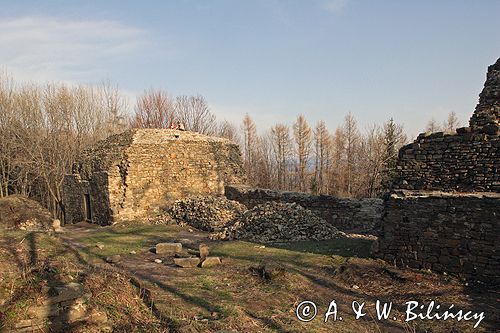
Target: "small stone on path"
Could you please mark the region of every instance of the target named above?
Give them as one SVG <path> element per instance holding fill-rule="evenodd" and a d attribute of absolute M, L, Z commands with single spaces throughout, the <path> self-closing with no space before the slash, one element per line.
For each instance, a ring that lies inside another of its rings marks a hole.
<path fill-rule="evenodd" d="M 219 265 L 222 263 L 219 257 L 208 257 L 202 262 L 201 267 L 210 267 L 214 266 Z"/>
<path fill-rule="evenodd" d="M 196 257 L 192 257 L 194 258 L 175 258 L 174 261 L 175 264 L 180 267 L 187 268 L 191 268 L 196 267 L 199 265 L 200 261 L 200 259 Z"/>
<path fill-rule="evenodd" d="M 119 263 L 117 262 L 121 261 L 121 256 L 119 255 L 114 255 L 106 257 L 106 262 L 109 263 Z"/>

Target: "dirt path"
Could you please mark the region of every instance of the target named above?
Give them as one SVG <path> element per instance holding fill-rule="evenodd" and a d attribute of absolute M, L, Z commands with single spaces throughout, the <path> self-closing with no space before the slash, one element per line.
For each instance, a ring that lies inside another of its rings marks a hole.
<path fill-rule="evenodd" d="M 315 254 L 312 241 L 305 250 L 292 246 L 275 247 L 243 242 L 212 242 L 207 237 L 207 233 L 187 228 L 174 228 L 136 227 L 130 230 L 126 228 L 102 228 L 86 224 L 67 227 L 65 233 L 60 236 L 64 241 L 87 257 L 93 264 L 117 270 L 128 276 L 139 291 L 143 300 L 172 332 L 215 332 L 219 330 L 242 332 L 329 332 L 375 331 L 392 332 L 489 332 L 500 324 L 498 306 L 498 291 L 489 290 L 487 286 L 470 288 L 449 277 L 412 270 L 398 270 L 380 261 L 349 256 Z M 477 330 L 472 330 L 472 323 L 445 321 L 425 321 L 413 322 L 409 325 L 399 321 L 379 321 L 374 319 L 375 314 L 372 310 L 367 317 L 359 320 L 350 317 L 341 322 L 324 324 L 319 318 L 307 324 L 298 322 L 294 312 L 300 301 L 306 299 L 314 299 L 323 312 L 333 298 L 339 305 L 339 311 L 345 313 L 352 312 L 350 305 L 353 300 L 366 301 L 366 307 L 374 308 L 375 301 L 392 302 L 398 318 L 402 318 L 405 301 L 414 300 L 428 302 L 434 300 L 445 306 L 451 304 L 465 310 L 486 311 L 486 319 Z M 148 249 L 161 241 L 181 242 L 185 249 L 196 250 L 201 243 L 209 244 L 215 254 L 222 257 L 224 265 L 207 269 L 197 268 L 179 268 L 174 265 L 173 257 L 157 255 Z M 271 274 L 284 270 L 272 281 L 264 281 L 248 269 L 265 262 Z M 111 264 L 105 262 L 106 256 L 119 253 L 121 259 Z M 364 240 L 354 237 L 344 246 L 356 248 L 356 242 Z M 100 249 L 95 246 L 102 242 L 105 248 Z M 162 263 L 156 263 L 154 259 L 160 259 Z"/>

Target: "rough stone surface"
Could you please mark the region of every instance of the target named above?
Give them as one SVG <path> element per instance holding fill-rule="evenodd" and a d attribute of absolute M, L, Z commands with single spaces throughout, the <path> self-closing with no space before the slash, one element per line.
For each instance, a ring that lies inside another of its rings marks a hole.
<path fill-rule="evenodd" d="M 500 57 L 495 63 L 488 68 L 486 81 L 483 89 L 480 95 L 479 103 L 476 107 L 475 111 L 470 120 L 470 127 L 477 132 L 490 132 L 491 134 L 492 129 L 496 129 L 498 134 L 498 128 L 500 116 Z"/>
<path fill-rule="evenodd" d="M 500 58 L 495 64 L 489 67 L 487 78 L 476 109 L 470 120 L 470 127 L 457 129 L 457 133 L 421 133 L 414 142 L 401 148 L 399 153 L 398 174 L 394 182 L 394 188 L 413 190 L 429 190 L 466 192 L 481 191 L 500 192 L 500 66 Z"/>
<path fill-rule="evenodd" d="M 498 250 L 500 242 L 500 193 L 465 193 L 461 194 L 436 192 L 396 191 L 386 202 L 386 214 L 384 220 L 381 239 L 378 250 L 383 259 L 401 266 L 430 269 L 440 272 L 452 273 L 468 279 L 492 281 L 500 284 L 500 254 Z"/>
<path fill-rule="evenodd" d="M 246 211 L 246 207 L 239 202 L 230 200 L 224 197 L 218 197 L 196 196 L 175 201 L 168 213 L 177 223 L 182 225 L 187 224 L 201 230 L 212 231 L 224 227 L 233 220 L 240 218 L 242 214 Z"/>
<path fill-rule="evenodd" d="M 0 228 L 17 229 L 33 231 L 49 231 L 52 227 L 53 219 L 50 212 L 42 206 L 36 201 L 21 195 L 12 195 L 0 198 Z"/>
<path fill-rule="evenodd" d="M 175 255 L 173 254 L 178 253 L 182 252 L 182 244 L 180 243 L 158 243 L 155 248 L 156 254 Z"/>
<path fill-rule="evenodd" d="M 219 265 L 223 264 L 222 263 L 219 257 L 207 257 L 201 262 L 201 266 L 202 268 L 215 266 Z"/>
<path fill-rule="evenodd" d="M 241 163 L 240 148 L 229 140 L 207 136 L 192 132 L 183 132 L 166 129 L 134 129 L 110 137 L 84 153 L 73 167 L 73 174 L 65 176 L 63 183 L 63 200 L 65 207 L 65 223 L 73 223 L 85 220 L 103 225 L 115 222 L 131 220 L 155 216 L 178 199 L 194 195 L 223 195 L 225 185 L 242 183 L 244 179 Z M 90 212 L 86 212 L 85 197 L 90 203 Z"/>
<path fill-rule="evenodd" d="M 75 299 L 81 297 L 84 293 L 84 289 L 82 284 L 76 283 L 69 283 L 67 284 L 50 288 L 49 293 L 50 297 L 43 303 L 50 304 L 60 303 L 66 301 Z"/>
<path fill-rule="evenodd" d="M 431 269 L 438 272 L 446 272 L 472 280 L 478 280 L 498 285 L 500 281 L 500 144 L 499 135 L 500 75 L 500 59 L 488 69 L 487 79 L 478 104 L 470 122 L 470 127 L 457 129 L 457 134 L 436 133 L 419 135 L 415 142 L 402 148 L 399 153 L 398 174 L 393 185 L 392 193 L 385 202 L 384 217 L 381 224 L 382 231 L 378 243 L 373 248 L 374 254 L 396 265 Z"/>
<path fill-rule="evenodd" d="M 254 188 L 246 186 L 235 186 L 231 185 L 226 187 L 225 194 L 228 199 L 237 201 L 251 208 L 269 201 L 288 203 L 296 203 L 309 210 L 325 220 L 334 227 L 344 231 L 352 230 L 363 231 L 371 231 L 375 226 L 379 224 L 382 215 L 383 203 L 382 199 L 368 198 L 362 199 L 338 198 L 333 196 L 319 195 L 311 195 L 306 193 L 288 192 Z"/>
<path fill-rule="evenodd" d="M 121 260 L 121 256 L 119 255 L 114 255 L 106 257 L 106 262 L 109 263 L 119 263 Z"/>
<path fill-rule="evenodd" d="M 200 258 L 194 257 L 190 258 L 174 258 L 174 262 L 177 266 L 185 268 L 191 268 L 196 267 L 198 266 L 200 262 Z"/>
<path fill-rule="evenodd" d="M 205 244 L 200 244 L 199 247 L 199 255 L 202 261 L 209 256 L 209 246 Z"/>
<path fill-rule="evenodd" d="M 51 322 L 51 328 L 55 331 L 65 331 L 66 325 L 80 321 L 89 320 L 97 323 L 101 323 L 107 321 L 106 315 L 97 313 L 94 309 L 89 309 L 88 303 L 91 298 L 92 294 L 85 294 L 83 285 L 76 283 L 68 283 L 68 284 L 53 286 L 48 288 L 48 295 L 46 298 L 37 300 L 37 304 L 28 306 L 25 310 L 26 314 L 29 319 L 21 320 L 16 323 L 14 332 L 32 332 L 36 331 L 45 332 L 49 321 Z"/>
<path fill-rule="evenodd" d="M 252 241 L 264 243 L 309 240 L 321 240 L 332 239 L 345 236 L 345 234 L 334 227 L 323 219 L 319 217 L 312 212 L 295 203 L 270 202 L 258 205 L 244 213 L 241 219 L 235 220 L 233 224 L 216 233 L 210 235 L 211 239 L 231 240 L 234 239 L 246 239 Z"/>

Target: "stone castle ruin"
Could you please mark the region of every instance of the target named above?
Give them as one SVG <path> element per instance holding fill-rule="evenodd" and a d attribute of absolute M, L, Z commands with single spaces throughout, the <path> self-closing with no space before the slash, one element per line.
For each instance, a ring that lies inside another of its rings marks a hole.
<path fill-rule="evenodd" d="M 73 223 L 84 221 L 105 225 L 115 222 L 144 218 L 154 215 L 177 199 L 192 195 L 224 195 L 224 186 L 230 184 L 241 184 L 244 179 L 239 148 L 235 143 L 225 139 L 206 136 L 198 133 L 166 129 L 134 129 L 110 137 L 98 143 L 95 148 L 86 151 L 73 166 L 72 174 L 65 176 L 63 183 L 63 200 L 65 207 L 65 223 Z"/>
<path fill-rule="evenodd" d="M 369 232 L 376 228 L 380 236 L 374 248 L 375 255 L 397 265 L 450 273 L 469 279 L 500 283 L 499 229 L 500 211 L 500 59 L 488 69 L 487 79 L 469 126 L 457 129 L 454 133 L 421 133 L 414 142 L 401 148 L 392 191 L 384 202 L 378 199 L 347 199 L 249 188 L 245 186 L 239 147 L 226 139 L 214 138 L 195 133 L 164 129 L 135 129 L 111 137 L 101 142 L 93 149 L 87 151 L 73 167 L 73 173 L 64 177 L 63 194 L 66 224 L 85 220 L 103 225 L 115 222 L 146 218 L 160 213 L 176 200 L 195 195 L 226 195 L 228 199 L 238 201 L 250 208 L 270 202 L 285 205 L 293 203 L 301 205 L 323 219 L 325 223 L 341 230 Z"/>
<path fill-rule="evenodd" d="M 398 265 L 419 268 L 428 268 L 435 271 L 452 273 L 468 279 L 473 279 L 496 283 L 500 283 L 500 235 L 499 231 L 500 213 L 500 58 L 488 69 L 487 78 L 477 106 L 471 118 L 469 127 L 457 129 L 456 133 L 431 133 L 420 134 L 414 142 L 402 148 L 399 153 L 398 174 L 395 180 L 392 193 L 385 203 L 384 215 L 382 221 L 382 231 L 377 250 L 379 256 Z"/>

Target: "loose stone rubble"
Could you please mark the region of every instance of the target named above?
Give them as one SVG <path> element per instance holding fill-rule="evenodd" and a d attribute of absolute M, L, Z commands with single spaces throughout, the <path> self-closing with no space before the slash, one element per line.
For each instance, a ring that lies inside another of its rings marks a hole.
<path fill-rule="evenodd" d="M 189 198 L 177 200 L 168 212 L 171 217 L 180 225 L 187 224 L 201 230 L 209 231 L 213 231 L 226 226 L 232 221 L 241 217 L 246 210 L 246 206 L 235 201 L 229 200 L 223 197 L 194 196 Z"/>
<path fill-rule="evenodd" d="M 31 231 L 48 231 L 52 229 L 60 229 L 60 221 L 58 225 L 53 219 L 50 212 L 42 206 L 36 201 L 21 195 L 11 195 L 0 199 L 0 227 L 11 229 L 17 229 Z"/>
<path fill-rule="evenodd" d="M 329 224 L 323 219 L 299 205 L 294 203 L 268 202 L 264 204 L 258 205 L 244 213 L 241 219 L 232 222 L 233 224 L 216 233 L 211 234 L 209 238 L 222 240 L 243 239 L 263 243 L 308 240 L 322 240 L 333 239 L 345 236 L 345 234 Z"/>
<path fill-rule="evenodd" d="M 65 326 L 71 323 L 82 321 L 86 321 L 92 323 L 104 323 L 108 320 L 106 314 L 95 310 L 89 307 L 88 302 L 92 295 L 84 292 L 84 286 L 78 283 L 67 283 L 69 284 L 60 285 L 48 288 L 48 297 L 41 300 L 37 300 L 37 305 L 31 306 L 26 309 L 26 314 L 29 319 L 21 320 L 16 324 L 14 332 L 18 333 L 23 332 L 45 331 L 46 326 L 48 321 L 52 321 L 51 328 L 57 331 L 63 331 Z"/>
<path fill-rule="evenodd" d="M 376 198 L 343 198 L 327 195 L 314 195 L 307 193 L 282 191 L 260 188 L 255 188 L 243 185 L 227 185 L 225 188 L 225 195 L 228 199 L 237 201 L 245 205 L 249 210 L 257 205 L 270 201 L 296 203 L 307 209 L 311 210 L 315 214 L 324 219 L 330 224 L 342 231 L 367 232 L 372 232 L 375 227 L 379 225 L 382 216 L 383 204 L 382 199 Z"/>

